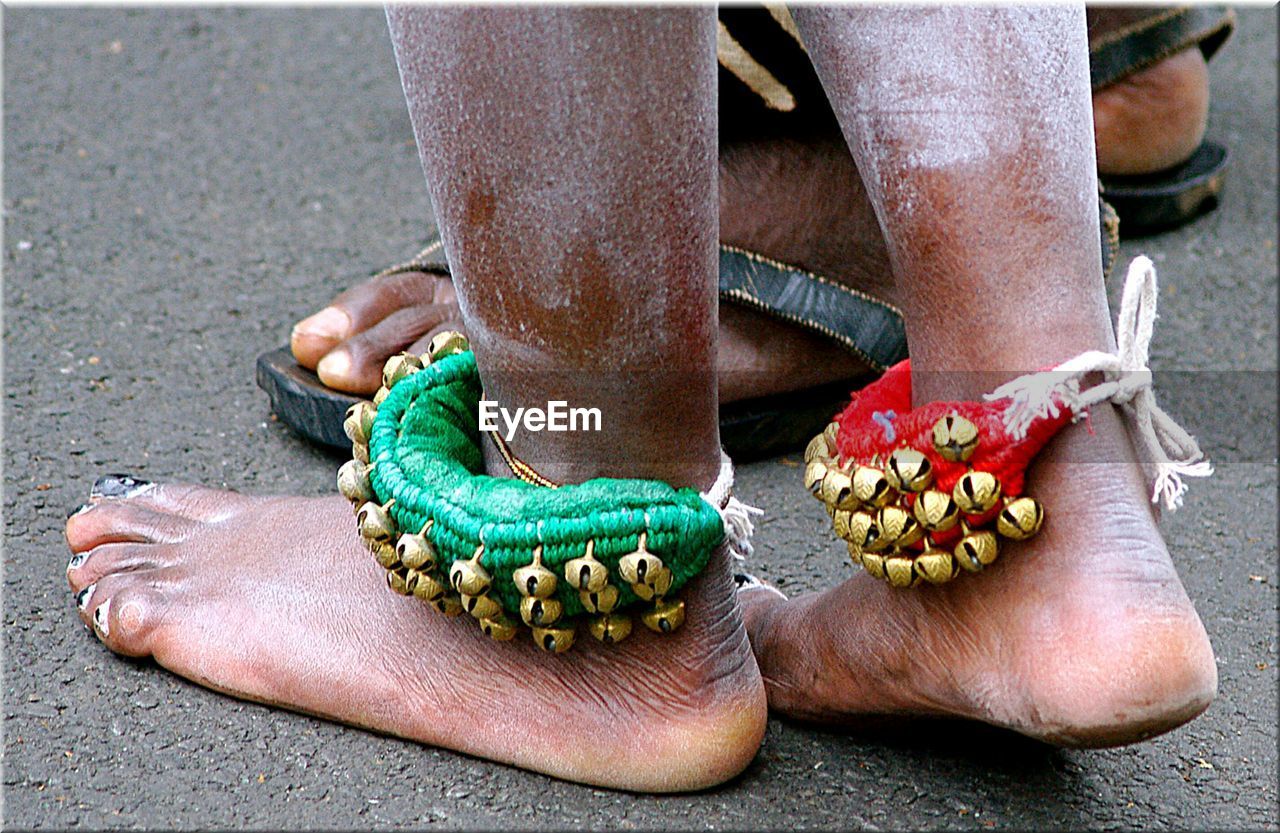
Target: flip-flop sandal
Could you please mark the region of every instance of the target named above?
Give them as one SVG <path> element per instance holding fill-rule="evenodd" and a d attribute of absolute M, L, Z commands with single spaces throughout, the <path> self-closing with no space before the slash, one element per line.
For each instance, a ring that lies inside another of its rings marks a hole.
<path fill-rule="evenodd" d="M 770 395 L 726 404 L 720 408 L 721 443 L 734 460 L 745 461 L 774 456 L 803 447 L 849 399 L 850 391 L 861 387 L 889 367 L 907 357 L 906 333 L 900 309 L 820 275 L 739 248 L 720 246 L 720 301 L 750 308 L 815 332 L 840 344 L 870 368 L 863 376 L 835 381 L 801 391 Z M 267 392 L 276 417 L 310 442 L 346 451 L 351 444 L 341 427 L 348 408 L 362 398 L 324 386 L 314 372 L 299 366 L 287 346 L 261 354 L 257 360 L 257 384 Z M 449 269 L 438 237 L 411 260 L 378 272 L 375 277 L 410 271 L 423 271 L 449 277 Z M 1102 266 L 1107 274 L 1118 255 L 1117 219 L 1110 206 L 1100 199 Z"/>
<path fill-rule="evenodd" d="M 1164 170 L 1139 176 L 1100 176 L 1101 192 L 1117 211 L 1125 237 L 1143 235 L 1178 227 L 1219 206 L 1229 154 L 1223 146 L 1207 140 L 1183 163 Z M 1235 30 L 1236 14 L 1227 7 L 1198 6 L 1163 10 L 1106 35 L 1090 46 L 1091 86 L 1095 91 L 1194 45 L 1199 47 L 1208 62 Z"/>

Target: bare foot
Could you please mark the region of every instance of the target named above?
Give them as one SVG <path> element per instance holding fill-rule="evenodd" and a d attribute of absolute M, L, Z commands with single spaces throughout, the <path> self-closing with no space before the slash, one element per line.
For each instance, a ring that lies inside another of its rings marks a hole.
<path fill-rule="evenodd" d="M 953 716 L 979 720 L 1067 746 L 1107 746 L 1133 742 L 1173 729 L 1203 712 L 1215 695 L 1217 674 L 1207 635 L 1182 586 L 1156 525 L 1124 426 L 1110 406 L 1092 415 L 1093 437 L 1083 425 L 1069 426 L 1042 454 L 1029 473 L 1027 492 L 1043 500 L 1048 520 L 1040 535 L 1026 544 L 1009 544 L 997 562 L 981 575 L 963 575 L 947 585 L 898 590 L 861 572 L 823 593 L 782 600 L 777 594 L 751 588 L 740 593 L 751 639 L 765 681 L 771 709 L 798 719 L 854 724 L 872 715 Z"/>
<path fill-rule="evenodd" d="M 66 534 L 73 556 L 67 572 L 83 618 L 111 650 L 130 656 L 148 656 L 170 671 L 218 691 L 488 758 L 576 781 L 642 791 L 692 790 L 720 783 L 741 771 L 752 759 L 763 737 L 766 707 L 763 689 L 740 619 L 724 554 L 684 591 L 689 621 L 677 634 L 663 637 L 640 630 L 620 645 L 605 647 L 585 638 L 566 655 L 545 655 L 523 636 L 511 642 L 493 642 L 471 623 L 447 618 L 413 598 L 394 595 L 386 586 L 383 571 L 357 542 L 350 506 L 344 499 L 255 498 L 193 486 L 154 485 L 110 475 L 96 483 L 91 503 L 68 520 Z"/>

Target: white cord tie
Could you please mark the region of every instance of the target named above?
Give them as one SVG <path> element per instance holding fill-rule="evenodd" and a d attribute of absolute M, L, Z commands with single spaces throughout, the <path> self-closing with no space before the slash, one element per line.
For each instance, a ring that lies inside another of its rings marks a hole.
<path fill-rule="evenodd" d="M 741 562 L 753 552 L 751 540 L 754 530 L 753 515 L 763 515 L 763 510 L 741 502 L 731 494 L 734 477 L 733 465 L 728 455 L 722 451 L 720 469 L 716 480 L 707 492 L 701 493 L 701 497 L 718 510 L 725 529 L 726 542 L 734 559 Z"/>
<path fill-rule="evenodd" d="M 1155 323 L 1158 290 L 1154 263 L 1143 255 L 1132 261 L 1125 280 L 1116 328 L 1117 352 L 1087 351 L 1047 371 L 1020 376 L 983 396 L 987 401 L 1011 400 L 1003 415 L 1006 431 L 1015 441 L 1024 438 L 1030 425 L 1037 419 L 1059 415 L 1059 400 L 1078 420 L 1091 406 L 1104 402 L 1116 403 L 1130 420 L 1143 451 L 1143 465 L 1153 483 L 1151 502 L 1162 502 L 1170 512 L 1180 507 L 1186 487 L 1183 476 L 1208 476 L 1214 471 L 1194 439 L 1157 405 L 1152 386 L 1152 375 L 1148 366 L 1150 341 Z M 1086 390 L 1079 389 L 1084 375 L 1100 371 L 1105 381 Z"/>

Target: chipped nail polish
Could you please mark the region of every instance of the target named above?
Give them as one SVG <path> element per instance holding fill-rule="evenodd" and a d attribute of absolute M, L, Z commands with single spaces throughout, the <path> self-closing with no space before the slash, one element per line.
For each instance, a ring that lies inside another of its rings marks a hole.
<path fill-rule="evenodd" d="M 95 627 L 102 637 L 104 638 L 109 636 L 109 619 L 108 617 L 111 599 L 107 597 L 95 610 L 93 616 L 93 620 Z"/>
<path fill-rule="evenodd" d="M 92 503 L 84 503 L 70 510 L 67 514 L 67 519 L 69 519 L 85 512 L 94 507 Z"/>
<path fill-rule="evenodd" d="M 86 609 L 92 593 L 96 586 L 96 583 L 87 586 L 78 593 L 75 598 L 77 607 L 81 612 Z"/>
<path fill-rule="evenodd" d="M 110 498 L 129 497 L 135 494 L 151 485 L 150 481 L 138 478 L 125 474 L 109 474 L 101 477 L 94 483 L 90 493 L 90 498 Z"/>
<path fill-rule="evenodd" d="M 66 570 L 68 573 L 80 567 L 87 560 L 88 554 L 85 552 L 74 554 L 67 564 Z"/>

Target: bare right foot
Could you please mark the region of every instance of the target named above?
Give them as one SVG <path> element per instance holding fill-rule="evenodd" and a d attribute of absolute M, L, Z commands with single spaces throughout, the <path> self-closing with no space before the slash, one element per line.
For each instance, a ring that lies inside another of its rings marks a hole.
<path fill-rule="evenodd" d="M 626 642 L 606 647 L 585 636 L 566 655 L 546 655 L 523 635 L 510 642 L 493 642 L 471 622 L 448 619 L 414 598 L 395 595 L 386 587 L 385 574 L 358 542 L 349 504 L 341 498 L 252 497 L 193 486 L 155 485 L 109 475 L 96 483 L 89 504 L 67 522 L 66 533 L 73 557 L 66 571 L 83 619 L 112 651 L 129 656 L 147 656 L 174 673 L 217 691 L 515 765 L 583 783 L 648 792 L 693 790 L 717 784 L 737 774 L 752 760 L 763 736 L 766 708 L 763 688 L 745 635 L 723 552 L 682 594 L 690 612 L 684 628 L 664 637 L 639 628 Z"/>
<path fill-rule="evenodd" d="M 754 587 L 739 593 L 772 710 L 794 718 L 840 724 L 864 724 L 877 716 L 956 717 L 983 721 L 1055 744 L 1081 747 L 1112 746 L 1138 741 L 1170 730 L 1201 714 L 1215 696 L 1217 676 L 1211 646 L 1158 530 L 1122 421 L 1109 405 L 1092 416 L 1093 436 L 1082 425 L 1070 426 L 1047 447 L 1029 473 L 1028 492 L 1041 498 L 1051 522 L 1029 543 L 1002 545 L 1001 558 L 980 575 L 963 575 L 946 585 L 897 590 L 860 570 L 828 591 L 786 599 Z"/>

